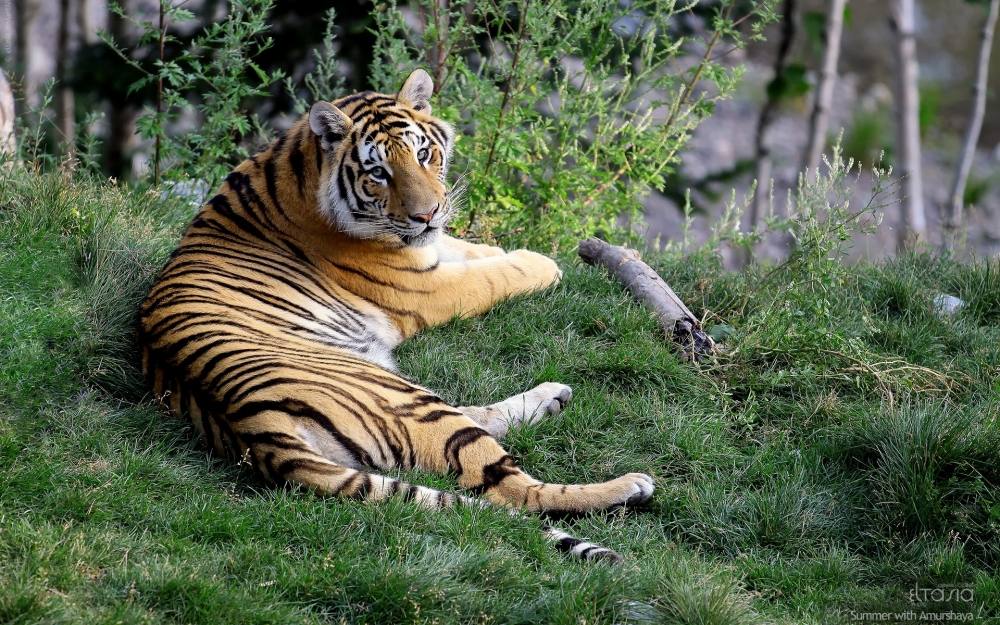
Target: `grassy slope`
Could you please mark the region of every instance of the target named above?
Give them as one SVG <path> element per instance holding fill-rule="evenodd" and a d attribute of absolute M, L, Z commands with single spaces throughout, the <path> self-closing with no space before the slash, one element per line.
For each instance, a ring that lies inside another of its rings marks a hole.
<path fill-rule="evenodd" d="M 44 178 L 0 179 L 0 622 L 284 623 L 289 622 L 677 622 L 681 623 L 836 622 L 858 612 L 905 607 L 908 588 L 971 587 L 982 619 L 996 618 L 1000 592 L 1000 436 L 997 420 L 1000 391 L 1000 271 L 996 265 L 961 266 L 919 257 L 888 266 L 860 267 L 838 281 L 787 288 L 795 274 L 726 275 L 708 257 L 653 261 L 692 308 L 735 327 L 727 356 L 703 371 L 679 361 L 665 345 L 649 315 L 599 272 L 562 261 L 567 274 L 559 288 L 497 307 L 488 315 L 423 333 L 398 350 L 403 370 L 453 402 L 492 402 L 549 379 L 573 385 L 575 402 L 562 415 L 512 433 L 505 444 L 528 471 L 546 481 L 584 482 L 642 470 L 657 478 L 657 495 L 647 508 L 558 522 L 627 556 L 624 568 L 568 561 L 543 542 L 537 520 L 515 520 L 497 512 L 459 510 L 435 516 L 399 502 L 370 506 L 262 486 L 239 465 L 210 458 L 191 438 L 190 427 L 164 417 L 142 400 L 129 342 L 131 313 L 190 212 L 155 196 Z M 955 319 L 933 314 L 931 299 L 941 288 L 973 304 Z M 416 482 L 452 489 L 454 480 L 417 473 Z M 968 612 L 967 603 L 908 607 Z"/>

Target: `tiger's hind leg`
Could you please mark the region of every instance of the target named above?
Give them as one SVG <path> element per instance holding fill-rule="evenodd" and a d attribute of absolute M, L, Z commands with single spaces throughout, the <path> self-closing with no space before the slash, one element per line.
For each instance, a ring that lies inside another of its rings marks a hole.
<path fill-rule="evenodd" d="M 559 414 L 572 398 L 572 388 L 563 384 L 546 382 L 526 392 L 511 397 L 503 401 L 483 407 L 457 407 L 460 411 L 478 424 L 493 437 L 499 439 L 504 437 L 510 427 L 522 423 L 532 423 L 542 418 Z"/>
<path fill-rule="evenodd" d="M 457 409 L 440 402 L 420 404 L 427 416 L 415 418 L 408 432 L 408 439 L 413 442 L 420 467 L 440 472 L 457 474 L 459 486 L 481 494 L 497 504 L 521 507 L 534 512 L 585 512 L 623 506 L 639 505 L 649 500 L 653 492 L 652 478 L 642 473 L 631 473 L 603 483 L 576 485 L 549 484 L 538 481 L 520 469 L 485 427 Z M 495 431 L 510 421 L 501 420 L 487 409 L 479 409 L 478 415 Z M 536 406 L 528 416 L 540 414 Z"/>
<path fill-rule="evenodd" d="M 397 495 L 410 496 L 433 508 L 448 507 L 460 502 L 478 502 L 476 498 L 455 496 L 365 472 L 367 466 L 385 470 L 400 466 L 457 475 L 458 485 L 493 503 L 509 507 L 515 515 L 520 507 L 530 511 L 579 512 L 642 504 L 653 495 L 652 478 L 635 472 L 603 483 L 578 485 L 544 484 L 522 471 L 484 427 L 430 392 L 390 372 L 365 367 L 363 379 L 356 371 L 331 371 L 323 375 L 299 372 L 297 378 L 281 377 L 241 386 L 247 390 L 229 405 L 225 418 L 255 467 L 274 482 L 292 482 L 327 493 L 376 501 Z M 581 543 L 550 535 L 556 545 L 582 557 L 596 556 L 605 550 L 575 553 Z"/>
<path fill-rule="evenodd" d="M 253 439 L 253 464 L 273 481 L 281 480 L 315 490 L 319 493 L 359 499 L 369 502 L 379 502 L 397 496 L 431 510 L 441 510 L 458 506 L 491 507 L 491 502 L 480 498 L 454 494 L 418 485 L 412 485 L 390 477 L 338 465 L 317 452 L 302 437 L 288 436 L 276 436 L 272 434 L 263 436 L 245 435 L 240 439 Z M 605 560 L 615 564 L 624 560 L 616 551 L 574 537 L 551 526 L 545 529 L 545 537 L 560 551 L 581 559 Z M 513 516 L 522 516 L 517 509 L 506 508 Z"/>
<path fill-rule="evenodd" d="M 295 483 L 316 488 L 320 493 L 358 498 L 370 502 L 383 501 L 399 495 L 405 501 L 413 501 L 426 509 L 439 510 L 458 506 L 491 507 L 490 502 L 478 498 L 453 494 L 422 486 L 408 484 L 393 478 L 339 466 L 327 461 L 320 456 L 304 463 L 302 458 L 298 458 L 298 466 L 287 474 L 287 479 Z M 613 550 L 575 537 L 554 527 L 545 527 L 545 536 L 559 551 L 581 559 L 604 560 L 614 563 L 620 563 L 625 559 Z M 520 517 L 519 511 L 508 509 L 509 513 Z"/>

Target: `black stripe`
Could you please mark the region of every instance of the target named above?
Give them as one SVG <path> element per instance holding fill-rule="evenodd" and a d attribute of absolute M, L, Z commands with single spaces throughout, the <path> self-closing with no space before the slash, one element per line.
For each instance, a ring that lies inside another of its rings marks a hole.
<path fill-rule="evenodd" d="M 284 210 L 279 201 L 277 196 L 275 164 L 273 158 L 264 165 L 264 175 L 268 194 L 272 204 L 278 213 L 284 213 Z"/>
<path fill-rule="evenodd" d="M 318 135 L 313 134 L 314 149 L 316 157 L 317 175 L 317 179 L 319 179 L 322 172 L 322 165 L 324 158 L 324 156 L 320 138 Z"/>
<path fill-rule="evenodd" d="M 416 495 L 419 491 L 419 487 L 411 484 L 404 495 L 403 500 L 404 502 L 408 502 L 414 499 Z"/>
<path fill-rule="evenodd" d="M 342 200 L 343 201 L 348 203 L 348 207 L 351 208 L 351 203 L 349 200 L 348 192 L 344 182 L 343 170 L 341 169 L 334 174 L 338 188 L 338 191 Z"/>
<path fill-rule="evenodd" d="M 228 198 L 220 194 L 212 198 L 209 203 L 219 214 L 228 219 L 235 225 L 246 233 L 260 240 L 265 240 L 267 239 L 261 231 L 244 217 L 238 214 L 233 210 Z"/>
<path fill-rule="evenodd" d="M 576 546 L 584 542 L 571 536 L 567 536 L 555 542 L 556 549 L 561 552 L 567 552 L 571 550 Z"/>
<path fill-rule="evenodd" d="M 461 450 L 484 437 L 489 437 L 488 433 L 480 427 L 466 427 L 455 432 L 449 437 L 444 446 L 444 454 L 450 470 L 459 475 L 463 475 L 463 470 L 459 457 Z"/>
<path fill-rule="evenodd" d="M 289 240 L 285 240 L 284 245 L 299 259 L 308 265 L 312 265 L 311 261 L 304 251 Z"/>
<path fill-rule="evenodd" d="M 482 472 L 483 476 L 481 484 L 471 489 L 474 493 L 478 494 L 482 493 L 499 484 L 509 476 L 519 474 L 520 471 L 513 460 L 510 456 L 506 455 L 496 462 L 483 467 Z"/>
<path fill-rule="evenodd" d="M 356 493 L 357 496 L 362 499 L 366 499 L 370 491 L 372 491 L 373 483 L 371 475 L 367 473 L 359 473 L 363 478 L 361 486 L 357 488 Z"/>
<path fill-rule="evenodd" d="M 339 270 L 357 275 L 372 283 L 382 286 L 391 287 L 400 292 L 408 293 L 433 294 L 433 290 L 412 289 L 400 286 L 399 284 L 377 278 L 371 274 L 357 268 L 347 266 L 342 264 L 338 264 L 331 261 L 330 263 Z"/>
<path fill-rule="evenodd" d="M 365 101 L 369 103 L 373 103 L 383 101 L 395 101 L 395 98 L 381 95 L 371 91 L 366 91 L 355 94 L 337 100 L 333 103 L 336 107 L 341 109 L 354 103 L 361 101 Z"/>
<path fill-rule="evenodd" d="M 297 179 L 299 194 L 304 196 L 305 179 L 304 160 L 304 156 L 299 146 L 298 140 L 291 148 L 288 160 Z"/>
<path fill-rule="evenodd" d="M 342 195 L 342 199 L 348 203 L 348 208 L 353 215 L 357 216 L 361 213 L 360 209 L 362 205 L 361 199 L 356 192 L 356 174 L 352 167 L 345 162 L 341 170 L 342 176 L 338 176 L 338 188 Z M 347 182 L 345 186 L 343 178 L 347 178 Z"/>
<path fill-rule="evenodd" d="M 243 442 L 251 446 L 259 444 L 269 445 L 275 447 L 286 450 L 293 450 L 311 453 L 315 453 L 313 449 L 299 438 L 286 432 L 274 431 L 243 432 L 239 435 Z"/>
<path fill-rule="evenodd" d="M 427 267 L 423 268 L 400 266 L 393 265 L 379 261 L 378 264 L 392 270 L 410 273 L 416 273 L 418 274 L 432 272 L 440 266 L 440 260 L 436 260 L 433 264 Z"/>
<path fill-rule="evenodd" d="M 452 410 L 437 409 L 419 417 L 415 420 L 419 423 L 433 423 L 438 421 L 443 418 L 457 416 L 461 414 Z M 432 399 L 437 400 L 437 397 Z"/>
<path fill-rule="evenodd" d="M 291 416 L 312 420 L 324 428 L 352 457 L 354 461 L 370 466 L 372 460 L 367 451 L 351 439 L 339 431 L 327 417 L 305 402 L 298 400 L 287 398 L 280 401 L 269 400 L 248 402 L 228 416 L 228 420 L 232 423 L 252 417 L 267 411 L 283 412 Z"/>
<path fill-rule="evenodd" d="M 270 218 L 258 195 L 253 187 L 250 175 L 235 171 L 228 175 L 225 181 L 236 194 L 242 208 L 248 217 L 271 230 L 278 230 Z"/>
<path fill-rule="evenodd" d="M 274 468 L 274 472 L 286 479 L 288 475 L 297 470 L 302 469 L 324 474 L 331 475 L 341 474 L 345 469 L 339 466 L 317 461 L 311 458 L 305 457 L 296 457 L 284 461 Z"/>

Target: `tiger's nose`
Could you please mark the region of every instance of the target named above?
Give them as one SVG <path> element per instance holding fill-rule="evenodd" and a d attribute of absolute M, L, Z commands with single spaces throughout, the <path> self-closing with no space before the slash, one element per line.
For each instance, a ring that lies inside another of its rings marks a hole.
<path fill-rule="evenodd" d="M 427 212 L 421 214 L 411 215 L 410 218 L 424 223 L 429 224 L 431 220 L 437 209 L 436 205 L 434 208 Z"/>

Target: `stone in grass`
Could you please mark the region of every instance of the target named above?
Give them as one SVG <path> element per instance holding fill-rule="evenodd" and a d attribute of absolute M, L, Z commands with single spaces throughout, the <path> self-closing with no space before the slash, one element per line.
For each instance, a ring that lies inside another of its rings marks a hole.
<path fill-rule="evenodd" d="M 7 158 L 14 157 L 17 153 L 17 149 L 14 131 L 15 110 L 13 94 L 10 85 L 5 76 L 2 70 L 0 70 L 0 154 L 8 155 Z"/>
<path fill-rule="evenodd" d="M 179 197 L 189 202 L 194 206 L 199 207 L 204 204 L 211 190 L 206 180 L 202 179 L 184 179 L 177 181 L 167 181 L 162 186 L 161 198 L 165 199 L 170 196 L 174 196 Z"/>
<path fill-rule="evenodd" d="M 966 303 L 962 300 L 953 296 L 945 294 L 938 294 L 934 299 L 934 310 L 937 314 L 944 315 L 953 315 L 962 309 Z"/>

